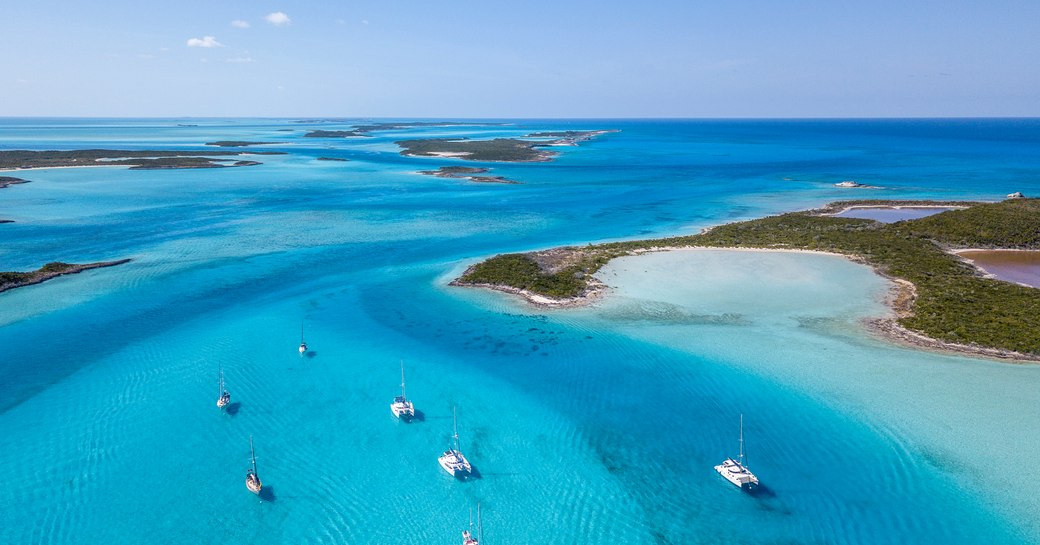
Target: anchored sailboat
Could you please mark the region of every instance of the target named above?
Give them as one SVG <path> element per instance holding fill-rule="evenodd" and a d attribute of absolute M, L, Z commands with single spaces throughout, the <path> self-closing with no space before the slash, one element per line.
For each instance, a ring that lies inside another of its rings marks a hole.
<path fill-rule="evenodd" d="M 226 407 L 230 402 L 231 397 L 229 392 L 226 390 L 224 380 L 224 375 L 221 367 L 219 373 L 218 398 L 216 404 L 218 408 L 222 409 Z"/>
<path fill-rule="evenodd" d="M 459 449 L 459 437 L 457 431 L 457 420 L 455 407 L 453 407 L 453 420 L 454 432 L 453 436 L 454 442 L 454 448 L 446 451 L 440 456 L 438 460 L 440 464 L 448 473 L 457 478 L 462 479 L 470 475 L 472 471 L 472 466 Z"/>
<path fill-rule="evenodd" d="M 479 545 L 480 541 L 482 541 L 482 527 L 480 515 L 480 504 L 478 501 L 477 508 L 477 537 L 473 538 L 473 515 L 471 507 L 470 514 L 469 529 L 462 532 L 463 541 L 463 545 Z"/>
<path fill-rule="evenodd" d="M 745 458 L 743 432 L 743 416 L 741 413 L 740 420 L 739 451 L 738 460 L 727 458 L 722 464 L 715 466 L 716 471 L 733 484 L 744 490 L 751 491 L 759 486 L 759 481 L 755 475 L 747 468 Z"/>
<path fill-rule="evenodd" d="M 301 342 L 298 349 L 300 355 L 303 356 L 307 352 L 308 348 L 306 343 L 304 339 L 304 332 L 303 325 L 301 322 Z"/>
<path fill-rule="evenodd" d="M 407 400 L 405 393 L 405 383 L 403 361 L 401 363 L 401 385 L 402 391 L 401 395 L 396 397 L 390 407 L 393 414 L 400 419 L 407 422 L 411 421 L 415 415 L 414 406 L 412 402 Z"/>
<path fill-rule="evenodd" d="M 255 494 L 259 494 L 262 488 L 262 483 L 259 477 L 258 477 L 254 450 L 252 436 L 250 436 L 251 468 L 247 471 L 247 475 L 245 481 L 246 487 Z"/>

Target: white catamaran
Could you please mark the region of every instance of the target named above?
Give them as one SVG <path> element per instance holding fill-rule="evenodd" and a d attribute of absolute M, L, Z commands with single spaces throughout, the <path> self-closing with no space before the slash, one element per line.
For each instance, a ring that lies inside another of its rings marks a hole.
<path fill-rule="evenodd" d="M 259 494 L 262 488 L 262 482 L 258 476 L 252 437 L 250 435 L 251 467 L 247 472 L 247 475 L 245 481 L 246 487 L 255 494 Z"/>
<path fill-rule="evenodd" d="M 405 382 L 403 362 L 401 362 L 401 384 L 402 392 L 400 396 L 395 397 L 393 402 L 390 407 L 393 414 L 400 419 L 406 422 L 410 422 L 415 416 L 414 406 L 412 402 L 407 400 L 405 393 Z"/>
<path fill-rule="evenodd" d="M 438 460 L 440 464 L 448 473 L 457 478 L 463 479 L 470 475 L 472 471 L 472 466 L 459 449 L 459 437 L 457 431 L 457 420 L 455 407 L 453 407 L 453 422 L 454 432 L 453 436 L 454 444 L 454 448 L 446 451 L 440 456 Z"/>
<path fill-rule="evenodd" d="M 219 373 L 218 398 L 216 404 L 218 408 L 223 409 L 230 403 L 231 398 L 230 393 L 226 390 L 224 380 L 224 375 L 221 367 Z"/>
<path fill-rule="evenodd" d="M 745 458 L 743 432 L 743 416 L 741 413 L 740 420 L 739 452 L 738 461 L 728 457 L 722 464 L 715 466 L 715 470 L 726 479 L 733 484 L 744 490 L 751 491 L 755 489 L 759 486 L 759 481 L 755 475 L 747 468 Z"/>
<path fill-rule="evenodd" d="M 474 537 L 473 530 L 473 518 L 472 507 L 470 513 L 469 529 L 462 531 L 463 545 L 478 545 L 482 540 L 482 527 L 480 515 L 480 504 L 478 501 L 477 508 L 477 524 L 476 537 Z"/>

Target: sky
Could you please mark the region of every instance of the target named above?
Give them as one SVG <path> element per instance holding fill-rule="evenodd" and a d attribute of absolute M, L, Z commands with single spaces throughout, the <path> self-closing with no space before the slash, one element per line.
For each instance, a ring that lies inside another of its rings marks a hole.
<path fill-rule="evenodd" d="M 180 1 L 116 0 L 94 2 L 0 0 L 0 116 L 75 116 L 164 117 L 175 116 L 504 118 L 685 117 L 893 117 L 1040 116 L 1040 0 L 947 1 L 649 0 L 630 2 L 572 0 L 505 2 L 492 0 Z"/>

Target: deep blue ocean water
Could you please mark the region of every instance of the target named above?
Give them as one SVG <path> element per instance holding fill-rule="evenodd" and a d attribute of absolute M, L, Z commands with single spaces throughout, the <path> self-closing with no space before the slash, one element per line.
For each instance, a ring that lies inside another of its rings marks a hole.
<path fill-rule="evenodd" d="M 1040 446 L 1040 368 L 929 354 L 886 344 L 865 334 L 859 319 L 881 314 L 885 283 L 863 267 L 825 256 L 718 253 L 625 258 L 603 272 L 614 292 L 588 309 L 543 312 L 506 295 L 446 286 L 465 266 L 488 255 L 568 244 L 690 233 L 707 226 L 854 198 L 1000 199 L 1012 191 L 1040 194 L 1040 120 L 835 120 L 831 121 L 513 120 L 502 126 L 430 127 L 374 133 L 372 138 L 303 139 L 307 129 L 348 129 L 354 121 L 307 124 L 267 119 L 2 119 L 0 149 L 195 149 L 213 140 L 262 140 L 288 155 L 260 156 L 261 167 L 137 172 L 117 167 L 20 171 L 31 183 L 0 189 L 0 226 L 0 270 L 30 270 L 54 260 L 77 262 L 130 258 L 134 261 L 0 294 L 0 543 L 457 543 L 476 501 L 483 506 L 485 543 L 1040 543 L 1040 506 L 1030 490 L 1040 471 L 1032 466 Z M 394 140 L 427 136 L 484 138 L 571 129 L 618 129 L 540 164 L 482 164 L 523 185 L 482 184 L 417 175 L 415 171 L 470 162 L 400 156 Z M 750 463 L 767 488 L 758 498 L 742 494 L 711 469 L 735 451 L 739 414 L 745 414 Z M 449 442 L 452 406 L 458 406 L 460 441 L 481 478 L 459 483 L 440 470 L 436 458 Z M 407 367 L 409 394 L 425 418 L 407 426 L 389 415 L 402 359 Z M 266 491 L 263 503 L 243 487 L 252 434 Z M 223 367 L 235 406 L 233 416 L 216 410 L 217 367 Z M 312 351 L 302 359 L 296 352 L 302 322 Z M 832 184 L 852 179 L 881 189 L 842 189 Z"/>

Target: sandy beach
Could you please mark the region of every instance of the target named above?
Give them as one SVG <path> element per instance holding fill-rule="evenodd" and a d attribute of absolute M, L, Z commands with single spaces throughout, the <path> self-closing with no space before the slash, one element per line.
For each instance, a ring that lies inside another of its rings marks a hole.
<path fill-rule="evenodd" d="M 886 275 L 857 256 L 821 251 L 798 249 L 734 247 L 657 247 L 632 251 L 630 255 L 635 256 L 664 252 L 693 252 L 716 251 L 752 253 L 776 253 L 825 255 L 839 257 L 870 267 L 874 273 L 888 281 L 891 285 L 884 302 L 892 313 L 888 316 L 865 319 L 863 325 L 870 332 L 890 342 L 898 344 L 940 353 L 957 354 L 1022 363 L 1040 362 L 1040 356 L 978 346 L 953 343 L 931 338 L 901 326 L 897 320 L 910 315 L 916 295 L 916 287 L 911 282 Z M 601 278 L 593 277 L 587 290 L 576 297 L 557 299 L 509 286 L 490 284 L 463 284 L 452 281 L 453 286 L 485 288 L 520 296 L 528 303 L 539 308 L 552 309 L 575 308 L 586 306 L 610 294 L 610 286 L 604 283 Z"/>

